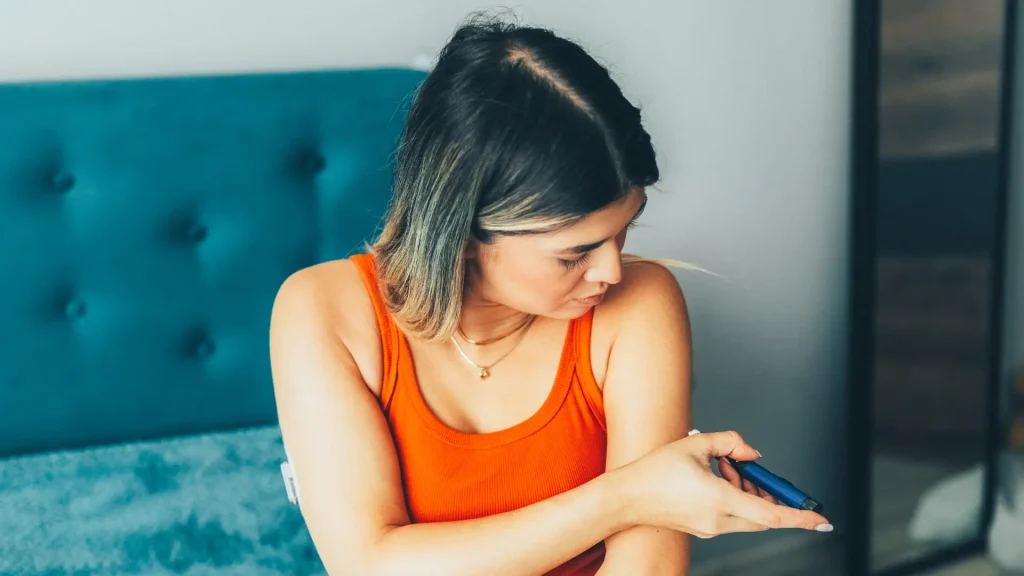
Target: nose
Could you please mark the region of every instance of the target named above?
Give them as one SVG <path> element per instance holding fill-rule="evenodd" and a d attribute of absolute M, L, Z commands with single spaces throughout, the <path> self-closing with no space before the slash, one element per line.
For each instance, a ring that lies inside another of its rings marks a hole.
<path fill-rule="evenodd" d="M 616 243 L 611 242 L 607 242 L 592 252 L 592 263 L 584 275 L 584 279 L 589 282 L 596 283 L 618 284 L 622 278 L 622 271 L 621 252 Z"/>

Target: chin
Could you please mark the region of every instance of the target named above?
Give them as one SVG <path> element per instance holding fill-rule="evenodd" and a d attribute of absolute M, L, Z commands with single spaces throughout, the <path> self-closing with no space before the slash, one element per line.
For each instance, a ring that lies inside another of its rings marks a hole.
<path fill-rule="evenodd" d="M 561 320 L 570 320 L 578 318 L 586 314 L 586 313 L 595 306 L 574 302 L 572 303 L 553 310 L 549 313 L 544 315 L 550 318 Z"/>
<path fill-rule="evenodd" d="M 570 320 L 578 318 L 584 315 L 601 301 L 601 299 L 592 300 L 588 301 L 569 298 L 571 299 L 560 299 L 544 305 L 534 301 L 532 306 L 528 305 L 524 303 L 518 306 L 509 306 L 515 309 L 542 317 L 558 320 Z"/>

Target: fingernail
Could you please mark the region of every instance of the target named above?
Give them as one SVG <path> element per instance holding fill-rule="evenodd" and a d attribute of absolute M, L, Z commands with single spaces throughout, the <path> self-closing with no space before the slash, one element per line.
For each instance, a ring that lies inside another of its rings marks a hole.
<path fill-rule="evenodd" d="M 762 455 L 760 451 L 757 451 L 758 456 L 761 457 L 762 457 Z"/>
<path fill-rule="evenodd" d="M 815 530 L 819 532 L 832 532 L 834 528 L 833 529 L 833 525 L 829 524 L 821 524 L 816 527 Z"/>

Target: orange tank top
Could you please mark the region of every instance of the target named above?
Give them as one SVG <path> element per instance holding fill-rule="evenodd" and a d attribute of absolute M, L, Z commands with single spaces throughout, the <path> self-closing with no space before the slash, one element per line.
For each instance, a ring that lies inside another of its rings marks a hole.
<path fill-rule="evenodd" d="M 373 303 L 382 339 L 383 381 L 380 402 L 391 429 L 402 472 L 403 489 L 412 522 L 439 522 L 472 519 L 511 511 L 557 495 L 587 482 L 605 471 L 606 435 L 602 395 L 590 367 L 590 340 L 593 310 L 569 323 L 554 384 L 540 409 L 529 418 L 512 427 L 492 433 L 472 434 L 459 431 L 440 421 L 429 408 L 420 392 L 408 343 L 384 305 L 378 286 L 373 256 L 359 255 L 350 258 L 359 270 Z M 604 543 L 600 543 L 549 573 L 550 576 L 579 576 L 596 574 L 604 558 Z"/>

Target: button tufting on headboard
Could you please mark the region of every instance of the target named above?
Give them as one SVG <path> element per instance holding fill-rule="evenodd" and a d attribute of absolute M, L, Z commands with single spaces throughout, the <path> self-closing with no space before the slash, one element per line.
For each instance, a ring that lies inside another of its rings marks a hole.
<path fill-rule="evenodd" d="M 75 320 L 84 317 L 87 311 L 87 307 L 86 302 L 78 298 L 70 298 L 67 302 L 64 308 L 64 312 L 66 317 L 71 320 Z"/>
<path fill-rule="evenodd" d="M 283 74 L 0 85 L 0 268 L 8 281 L 0 283 L 0 456 L 276 423 L 268 349 L 269 318 L 276 292 L 286 277 L 302 267 L 361 251 L 378 227 L 390 198 L 391 162 L 411 95 L 426 75 L 413 70 L 381 69 Z"/>
<path fill-rule="evenodd" d="M 76 181 L 73 175 L 63 172 L 59 172 L 52 177 L 52 184 L 55 191 L 61 194 L 67 193 L 75 186 Z"/>
<path fill-rule="evenodd" d="M 187 241 L 194 244 L 198 244 L 202 242 L 207 238 L 208 232 L 207 228 L 203 225 L 196 222 L 189 225 L 185 232 L 185 237 Z"/>
<path fill-rule="evenodd" d="M 193 353 L 195 357 L 201 360 L 208 360 L 216 351 L 216 347 L 213 341 L 208 336 L 202 338 L 197 341 L 193 349 Z"/>
<path fill-rule="evenodd" d="M 322 155 L 313 152 L 305 161 L 305 168 L 309 173 L 318 174 L 324 170 L 326 166 L 326 162 Z"/>

